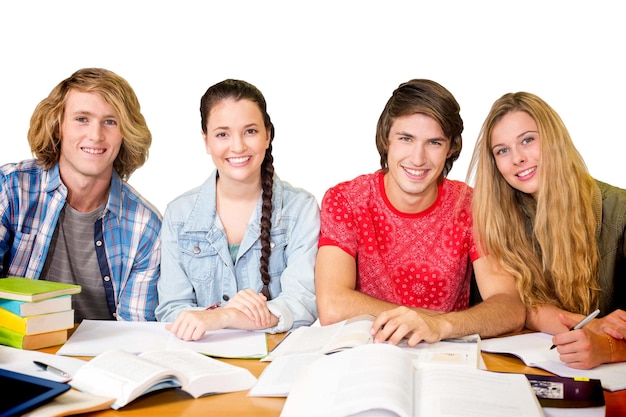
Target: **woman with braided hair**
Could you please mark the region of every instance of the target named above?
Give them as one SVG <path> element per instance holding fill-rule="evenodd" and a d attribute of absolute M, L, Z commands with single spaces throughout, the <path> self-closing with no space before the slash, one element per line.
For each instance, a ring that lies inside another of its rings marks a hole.
<path fill-rule="evenodd" d="M 198 340 L 206 331 L 226 328 L 251 329 L 265 329 L 269 332 L 283 332 L 299 326 L 311 324 L 317 317 L 313 274 L 319 234 L 319 207 L 314 197 L 308 192 L 279 179 L 274 172 L 272 149 L 274 127 L 267 112 L 265 98 L 256 87 L 244 81 L 227 79 L 210 87 L 202 97 L 200 105 L 202 132 L 206 148 L 216 168 L 204 184 L 183 194 L 168 204 L 163 218 L 161 277 L 158 284 L 159 302 L 156 312 L 158 320 L 172 322 L 167 328 L 183 340 Z"/>

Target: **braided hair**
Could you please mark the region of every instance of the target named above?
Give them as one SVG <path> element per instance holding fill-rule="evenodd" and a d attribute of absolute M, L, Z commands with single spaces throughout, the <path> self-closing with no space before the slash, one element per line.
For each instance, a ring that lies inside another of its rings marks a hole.
<path fill-rule="evenodd" d="M 210 87 L 201 98 L 200 107 L 202 130 L 205 134 L 209 114 L 211 109 L 220 102 L 226 99 L 240 100 L 244 99 L 249 100 L 257 104 L 263 116 L 265 128 L 270 132 L 270 142 L 265 154 L 261 167 L 262 207 L 260 226 L 261 253 L 260 262 L 260 273 L 263 284 L 262 293 L 268 301 L 272 298 L 269 289 L 270 278 L 269 269 L 269 260 L 271 252 L 271 246 L 270 233 L 271 227 L 274 169 L 272 151 L 272 142 L 275 134 L 275 130 L 268 113 L 265 99 L 261 92 L 254 85 L 241 80 L 227 79 Z"/>

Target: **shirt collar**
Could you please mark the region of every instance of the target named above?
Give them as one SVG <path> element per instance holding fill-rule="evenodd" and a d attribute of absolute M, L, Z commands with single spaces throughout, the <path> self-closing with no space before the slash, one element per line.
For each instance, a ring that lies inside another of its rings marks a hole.
<path fill-rule="evenodd" d="M 122 216 L 122 192 L 123 184 L 121 179 L 115 170 L 113 170 L 109 195 L 103 215 L 110 210 L 120 221 Z M 67 188 L 61 180 L 59 169 L 59 165 L 57 162 L 49 171 L 49 180 L 46 189 L 47 192 L 52 192 L 59 189 L 66 198 L 67 196 Z"/>

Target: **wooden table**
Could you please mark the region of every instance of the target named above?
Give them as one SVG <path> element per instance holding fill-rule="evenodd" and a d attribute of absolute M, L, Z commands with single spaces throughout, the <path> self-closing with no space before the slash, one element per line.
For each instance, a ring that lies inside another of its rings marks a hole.
<path fill-rule="evenodd" d="M 283 398 L 247 397 L 247 391 L 221 394 L 194 399 L 180 390 L 171 389 L 152 393 L 142 397 L 119 410 L 107 410 L 83 415 L 100 417 L 115 416 L 138 416 L 142 417 L 179 416 L 192 416 L 267 417 L 278 417 L 285 402 Z M 510 356 L 488 353 L 481 353 L 488 369 L 493 371 L 548 375 L 549 373 L 539 369 L 527 367 L 518 359 Z M 606 411 L 606 417 L 626 417 L 626 390 L 614 392 L 605 391 Z M 269 363 L 252 359 L 222 359 L 226 362 L 249 369 L 257 378 Z M 272 349 L 282 338 L 284 334 L 268 335 L 268 348 Z M 55 353 L 59 347 L 41 349 L 48 353 Z"/>

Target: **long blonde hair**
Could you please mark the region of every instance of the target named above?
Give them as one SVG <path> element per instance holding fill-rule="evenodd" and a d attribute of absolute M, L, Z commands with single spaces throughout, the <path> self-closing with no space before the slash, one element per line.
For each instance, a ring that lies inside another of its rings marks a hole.
<path fill-rule="evenodd" d="M 475 187 L 473 201 L 473 216 L 475 232 L 483 252 L 495 256 L 504 269 L 515 276 L 518 289 L 526 305 L 532 307 L 542 304 L 552 304 L 569 311 L 587 314 L 598 306 L 598 284 L 599 258 L 595 232 L 597 220 L 592 209 L 596 186 L 559 115 L 543 100 L 529 92 L 507 93 L 494 103 L 481 129 L 469 169 L 468 182 L 475 173 Z M 524 111 L 534 119 L 538 128 L 541 150 L 539 189 L 535 199 L 509 185 L 498 170 L 491 147 L 493 129 L 503 116 L 512 111 Z"/>

